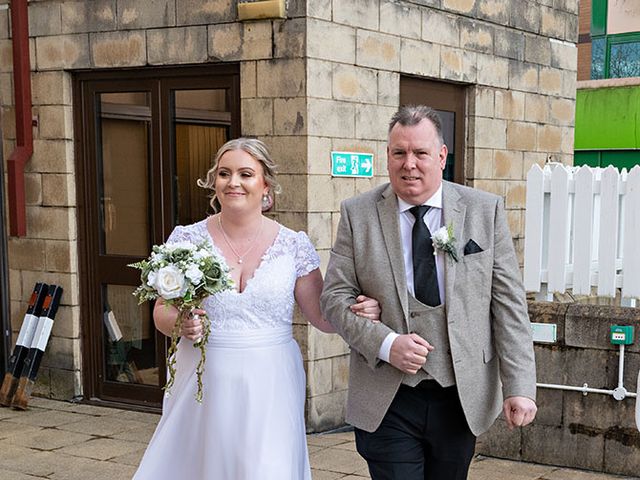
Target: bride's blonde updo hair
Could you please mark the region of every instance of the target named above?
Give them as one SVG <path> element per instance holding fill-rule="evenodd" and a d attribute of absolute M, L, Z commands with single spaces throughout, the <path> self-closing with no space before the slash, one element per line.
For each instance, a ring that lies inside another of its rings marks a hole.
<path fill-rule="evenodd" d="M 208 170 L 204 180 L 198 178 L 197 185 L 203 188 L 209 189 L 213 192 L 210 198 L 210 205 L 215 212 L 220 211 L 220 204 L 217 199 L 215 188 L 215 182 L 217 175 L 220 158 L 227 152 L 235 150 L 241 150 L 245 152 L 261 164 L 263 171 L 263 175 L 268 187 L 268 195 L 271 203 L 273 203 L 273 195 L 281 192 L 281 188 L 276 179 L 277 167 L 270 154 L 266 145 L 262 141 L 255 138 L 240 137 L 226 142 L 217 152 L 214 159 L 212 168 Z"/>

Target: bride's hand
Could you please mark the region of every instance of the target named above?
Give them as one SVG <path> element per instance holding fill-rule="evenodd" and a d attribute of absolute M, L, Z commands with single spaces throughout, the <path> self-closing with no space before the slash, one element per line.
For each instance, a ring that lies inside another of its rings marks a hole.
<path fill-rule="evenodd" d="M 204 332 L 204 327 L 202 323 L 201 317 L 207 313 L 203 310 L 199 309 L 194 309 L 185 313 L 181 327 L 180 336 L 184 337 L 195 342 L 201 338 Z"/>
<path fill-rule="evenodd" d="M 356 299 L 357 303 L 350 306 L 351 311 L 355 314 L 362 317 L 370 319 L 372 322 L 376 323 L 380 321 L 380 317 L 381 309 L 379 303 L 376 299 L 371 298 L 364 295 L 359 295 Z"/>

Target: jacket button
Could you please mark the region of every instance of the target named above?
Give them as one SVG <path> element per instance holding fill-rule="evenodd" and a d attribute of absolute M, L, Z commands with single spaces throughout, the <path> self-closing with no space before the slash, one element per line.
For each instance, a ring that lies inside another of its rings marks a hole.
<path fill-rule="evenodd" d="M 411 312 L 410 315 L 411 318 L 414 318 L 418 316 L 419 315 L 415 312 Z"/>

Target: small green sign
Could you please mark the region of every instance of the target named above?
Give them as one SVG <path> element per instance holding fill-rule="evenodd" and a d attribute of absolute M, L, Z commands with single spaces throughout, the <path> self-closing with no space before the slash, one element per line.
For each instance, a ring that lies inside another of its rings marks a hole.
<path fill-rule="evenodd" d="M 332 176 L 337 177 L 373 177 L 373 154 L 366 153 L 346 152 L 337 152 L 331 151 L 332 169 Z"/>

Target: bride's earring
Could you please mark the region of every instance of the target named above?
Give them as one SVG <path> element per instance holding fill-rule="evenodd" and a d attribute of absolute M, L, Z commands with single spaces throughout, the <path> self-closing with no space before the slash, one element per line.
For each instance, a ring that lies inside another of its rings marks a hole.
<path fill-rule="evenodd" d="M 271 196 L 267 193 L 264 193 L 262 197 L 262 211 L 267 211 L 271 209 L 273 205 L 273 200 Z"/>

